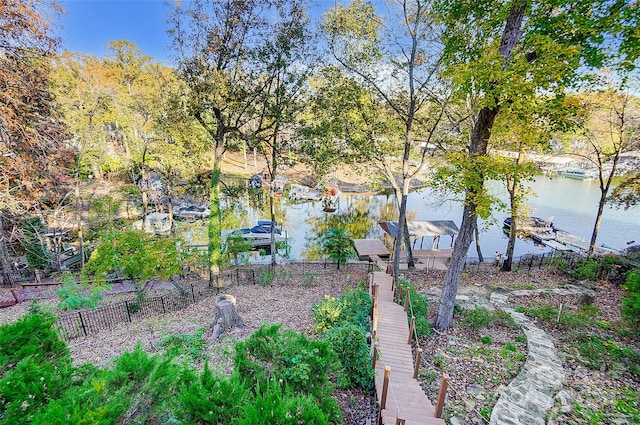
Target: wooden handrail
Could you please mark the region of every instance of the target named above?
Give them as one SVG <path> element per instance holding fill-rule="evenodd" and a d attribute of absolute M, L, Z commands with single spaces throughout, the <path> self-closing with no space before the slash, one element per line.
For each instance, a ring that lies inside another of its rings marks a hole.
<path fill-rule="evenodd" d="M 404 311 L 407 312 L 408 307 L 410 299 L 410 288 L 407 287 L 406 290 L 405 296 Z"/>
<path fill-rule="evenodd" d="M 443 375 L 439 392 L 436 406 L 435 411 L 435 418 L 441 418 L 448 385 L 449 376 L 443 373 Z"/>
<path fill-rule="evenodd" d="M 391 369 L 389 365 L 385 366 L 383 383 L 383 387 L 381 397 L 380 406 L 380 410 L 384 410 L 386 408 L 387 394 L 390 377 Z"/>
<path fill-rule="evenodd" d="M 415 327 L 415 316 L 412 316 L 411 319 L 409 331 L 408 340 L 408 344 L 411 344 L 412 342 L 412 338 L 414 333 Z"/>
<path fill-rule="evenodd" d="M 374 369 L 375 370 L 378 353 L 379 348 L 379 344 L 376 342 L 375 342 L 373 347 L 372 364 L 372 369 Z"/>
<path fill-rule="evenodd" d="M 421 358 L 423 351 L 422 347 L 417 349 L 417 354 L 415 362 L 414 369 L 413 379 L 417 379 L 421 362 Z"/>

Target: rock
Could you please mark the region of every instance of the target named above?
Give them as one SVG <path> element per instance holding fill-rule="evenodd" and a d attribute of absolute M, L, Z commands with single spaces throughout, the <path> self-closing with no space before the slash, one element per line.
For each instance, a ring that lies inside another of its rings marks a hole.
<path fill-rule="evenodd" d="M 459 416 L 452 416 L 449 421 L 450 425 L 465 425 L 465 423 L 464 419 Z"/>
<path fill-rule="evenodd" d="M 475 409 L 476 405 L 476 401 L 473 399 L 468 399 L 466 400 L 465 401 L 465 409 L 467 412 L 471 412 Z"/>
<path fill-rule="evenodd" d="M 567 390 L 563 389 L 556 394 L 555 399 L 559 402 L 561 407 L 570 406 L 572 398 L 573 398 L 571 393 Z"/>
<path fill-rule="evenodd" d="M 486 391 L 484 387 L 478 384 L 472 384 L 467 387 L 466 392 L 473 395 L 481 395 L 485 393 Z"/>

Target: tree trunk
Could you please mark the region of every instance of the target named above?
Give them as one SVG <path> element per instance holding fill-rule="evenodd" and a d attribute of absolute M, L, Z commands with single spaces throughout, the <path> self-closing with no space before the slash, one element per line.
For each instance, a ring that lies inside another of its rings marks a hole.
<path fill-rule="evenodd" d="M 212 332 L 212 337 L 219 341 L 220 339 L 220 335 L 230 328 L 244 326 L 244 322 L 238 314 L 236 310 L 236 300 L 234 296 L 227 294 L 216 297 L 214 316 L 210 329 Z"/>
<path fill-rule="evenodd" d="M 484 187 L 484 174 L 481 168 L 478 172 L 478 186 L 467 190 L 460 232 L 456 240 L 443 287 L 437 316 L 434 325 L 438 329 L 450 329 L 453 325 L 453 309 L 459 281 L 463 271 L 469 246 L 476 227 L 477 218 L 475 194 Z M 481 109 L 472 131 L 469 150 L 472 159 L 486 155 L 489 139 L 491 135 L 491 130 L 500 109 L 500 99 L 494 98 L 493 106 L 487 106 Z M 507 70 L 512 51 L 521 35 L 521 27 L 527 2 L 523 1 L 513 5 L 509 15 L 506 20 L 499 51 L 504 63 L 503 69 Z"/>
<path fill-rule="evenodd" d="M 466 261 L 467 254 L 476 225 L 476 219 L 475 206 L 467 202 L 463 210 L 463 219 L 458 237 L 455 242 L 452 254 L 447 271 L 444 284 L 440 298 L 438 312 L 434 325 L 438 329 L 450 329 L 453 325 L 453 314 L 456 295 L 460 278 L 463 272 Z"/>
<path fill-rule="evenodd" d="M 6 243 L 6 239 L 4 233 L 2 213 L 0 211 L 0 266 L 2 270 L 2 276 L 1 281 L 11 286 L 13 285 L 13 281 L 11 273 L 12 269 L 11 264 L 9 253 Z"/>
<path fill-rule="evenodd" d="M 512 216 L 512 220 L 510 230 L 508 243 L 507 248 L 503 262 L 502 266 L 501 271 L 512 271 L 513 255 L 516 241 L 517 223 L 516 225 L 517 220 Z"/>
<path fill-rule="evenodd" d="M 222 227 L 222 212 L 220 206 L 220 183 L 222 160 L 222 155 L 224 151 L 224 131 L 222 128 L 222 120 L 220 117 L 217 122 L 220 123 L 215 138 L 215 147 L 214 151 L 215 157 L 211 178 L 210 189 L 210 209 L 211 213 L 208 225 L 208 233 L 209 239 L 208 248 L 210 284 L 213 284 L 214 276 L 220 272 L 223 257 L 221 253 L 222 243 L 222 237 L 221 233 Z"/>
<path fill-rule="evenodd" d="M 476 219 L 475 237 L 476 253 L 477 251 L 478 259 L 479 263 L 483 263 L 484 259 L 483 260 L 483 255 L 481 249 L 480 236 L 480 232 L 477 224 L 477 220 Z"/>

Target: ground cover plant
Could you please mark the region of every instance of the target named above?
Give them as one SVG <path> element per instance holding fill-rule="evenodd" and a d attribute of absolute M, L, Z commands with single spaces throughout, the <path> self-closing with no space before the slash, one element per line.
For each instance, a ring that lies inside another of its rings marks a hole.
<path fill-rule="evenodd" d="M 432 335 L 425 335 L 419 338 L 418 344 L 424 351 L 427 361 L 420 370 L 418 379 L 434 403 L 440 387 L 443 373 L 449 376 L 450 387 L 443 415 L 448 422 L 453 416 L 463 423 L 482 423 L 489 420 L 493 407 L 497 401 L 501 390 L 519 373 L 526 359 L 527 349 L 525 336 L 507 313 L 481 307 L 464 309 L 457 306 L 455 310 L 454 328 L 445 332 L 437 332 Z"/>
<path fill-rule="evenodd" d="M 3 343 L 0 355 L 0 395 L 1 419 L 7 423 L 58 424 L 69 423 L 111 424 L 116 423 L 168 423 L 289 424 L 308 423 L 321 424 L 340 423 L 342 413 L 335 399 L 331 398 L 333 388 L 329 381 L 329 373 L 334 369 L 336 355 L 326 342 L 309 340 L 305 335 L 290 330 L 280 331 L 280 325 L 263 326 L 246 340 L 237 344 L 232 375 L 213 375 L 207 364 L 201 372 L 185 362 L 176 361 L 177 351 L 170 349 L 157 355 L 146 353 L 140 346 L 117 357 L 112 365 L 101 369 L 90 364 L 74 368 L 67 345 L 59 339 L 54 327 L 55 317 L 35 312 L 25 316 L 17 322 L 0 328 L 0 339 Z M 175 335 L 173 341 L 165 340 L 168 345 L 177 348 Z"/>
<path fill-rule="evenodd" d="M 451 376 L 444 410 L 447 420 L 456 416 L 465 423 L 480 423 L 489 417 L 498 394 L 511 380 L 526 353 L 526 339 L 519 329 L 512 329 L 503 317 L 472 305 L 477 300 L 487 300 L 492 291 L 545 291 L 555 288 L 592 291 L 592 305 L 584 302 L 579 307 L 580 296 L 559 296 L 549 293 L 510 298 L 512 308 L 531 309 L 531 318 L 549 334 L 557 348 L 565 369 L 566 379 L 564 390 L 556 399 L 557 403 L 547 418 L 549 424 L 620 423 L 636 423 L 639 376 L 630 372 L 632 364 L 618 363 L 618 357 L 629 357 L 630 350 L 638 347 L 634 327 L 626 323 L 620 309 L 623 298 L 633 298 L 633 292 L 602 282 L 577 282 L 563 274 L 555 274 L 546 269 L 502 273 L 489 266 L 469 269 L 461 282 L 460 294 L 470 299 L 456 308 L 455 328 L 446 332 L 433 331 L 430 337 L 421 337 L 418 344 L 424 350 L 419 382 L 434 402 L 443 370 Z M 276 268 L 268 285 L 235 285 L 223 290 L 237 297 L 239 313 L 250 327 L 223 334 L 221 343 L 211 343 L 201 331 L 211 323 L 212 300 L 199 301 L 178 312 L 134 322 L 75 341 L 69 348 L 75 367 L 90 364 L 99 370 L 113 364 L 113 358 L 134 350 L 137 340 L 149 355 L 156 355 L 167 350 L 177 350 L 176 364 L 189 363 L 203 372 L 206 364 L 214 377 L 233 374 L 236 342 L 247 338 L 264 323 L 283 323 L 282 330 L 291 329 L 319 340 L 312 306 L 323 303 L 326 295 L 337 300 L 354 288 L 366 288 L 366 265 L 347 264 L 347 269 L 306 264 L 289 264 Z M 344 388 L 337 385 L 332 396 L 342 408 L 344 425 L 362 424 L 375 415 L 373 394 L 359 386 Z M 440 272 L 406 271 L 405 276 L 419 293 L 429 299 L 429 320 L 435 307 L 432 297 L 437 296 L 442 279 Z M 600 368 L 592 369 L 588 363 L 588 355 L 583 356 L 574 344 L 583 345 L 588 351 L 608 353 Z M 20 305 L 0 311 L 2 323 L 16 322 L 11 315 L 22 315 L 28 305 Z M 607 331 L 614 340 L 601 339 L 603 347 L 597 346 L 593 335 L 603 335 Z M 585 340 L 573 339 L 572 329 L 585 330 Z M 533 317 L 535 308 L 540 311 L 540 318 Z M 338 385 L 337 375 L 330 380 Z M 48 301 L 44 300 L 41 307 L 47 307 Z M 108 302 L 111 295 L 101 301 Z M 206 416 L 210 409 L 201 413 Z"/>
<path fill-rule="evenodd" d="M 568 381 L 562 396 L 564 403 L 558 397 L 556 405 L 549 415 L 550 423 L 598 424 L 603 423 L 637 423 L 640 419 L 640 394 L 637 387 L 640 382 L 640 346 L 634 320 L 624 314 L 626 300 L 633 300 L 633 290 L 626 295 L 622 289 L 610 284 L 600 282 L 596 288 L 608 295 L 592 298 L 580 296 L 544 294 L 513 299 L 511 303 L 517 310 L 535 319 L 538 325 L 552 337 L 563 365 Z M 635 273 L 629 273 L 630 279 L 634 279 Z"/>
<path fill-rule="evenodd" d="M 126 339 L 141 341 L 137 346 L 104 362 L 79 363 L 77 353 L 90 351 L 92 336 L 73 343 L 76 362 L 64 344 L 68 378 L 57 396 L 48 395 L 46 404 L 30 403 L 35 411 L 27 423 L 62 423 L 65 419 L 75 423 L 163 423 L 339 423 L 344 413 L 340 407 L 347 406 L 345 424 L 361 423 L 358 418 L 371 415 L 361 400 L 369 397 L 370 381 L 365 389 L 356 382 L 339 381 L 341 386 L 350 385 L 335 396 L 333 388 L 338 379 L 336 369 L 340 364 L 331 345 L 352 348 L 355 342 L 367 348 L 366 335 L 358 323 L 364 324 L 371 300 L 366 291 L 350 289 L 360 282 L 361 273 L 347 273 L 348 279 L 338 285 L 321 284 L 336 272 L 310 268 L 298 273 L 275 271 L 275 286 L 227 287 L 245 294 L 241 299 L 263 306 L 265 297 L 255 295 L 263 290 L 266 297 L 278 297 L 278 293 L 299 294 L 293 298 L 307 300 L 302 293 L 324 291 L 341 300 L 347 333 L 336 332 L 331 341 L 304 331 L 305 325 L 298 331 L 267 325 L 222 336 L 222 343 L 211 343 L 196 318 L 197 305 L 190 306 L 187 310 L 166 318 L 158 317 L 127 325 Z M 299 316 L 290 319 L 276 303 L 264 311 L 281 317 L 288 323 L 300 324 Z M 108 331 L 94 338 L 114 346 Z M 296 306 L 283 300 L 287 313 L 300 314 Z M 311 302 L 303 301 L 303 308 L 311 320 Z M 19 399 L 13 405 L 22 415 L 24 400 Z M 15 329 L 8 329 L 4 335 L 15 335 Z M 370 365 L 370 356 L 360 363 Z M 148 340 L 141 338 L 145 333 L 153 337 Z M 248 313 L 247 321 L 256 323 Z M 181 321 L 174 331 L 171 326 Z M 204 320 L 211 320 L 209 311 Z M 206 301 L 196 303 L 204 307 Z M 308 331 L 313 326 L 309 320 Z"/>

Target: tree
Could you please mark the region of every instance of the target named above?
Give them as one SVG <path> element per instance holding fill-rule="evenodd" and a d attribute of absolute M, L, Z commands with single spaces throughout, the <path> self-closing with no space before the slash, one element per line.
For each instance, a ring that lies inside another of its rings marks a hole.
<path fill-rule="evenodd" d="M 633 67 L 638 56 L 637 43 L 633 42 L 637 30 L 638 10 L 635 6 L 626 2 L 583 1 L 579 2 L 533 2 L 522 0 L 502 4 L 486 1 L 446 0 L 441 4 L 442 22 L 445 34 L 445 64 L 449 75 L 453 78 L 462 94 L 475 94 L 477 112 L 469 140 L 468 154 L 459 157 L 469 185 L 465 192 L 463 216 L 460 230 L 445 279 L 435 324 L 436 328 L 444 329 L 452 327 L 455 297 L 471 240 L 474 234 L 478 213 L 489 204 L 484 183 L 491 170 L 486 159 L 493 126 L 499 116 L 509 114 L 512 105 L 527 99 L 544 98 L 549 106 L 549 111 L 561 111 L 566 89 L 575 86 L 587 76 L 586 71 L 610 64 L 623 71 Z"/>
<path fill-rule="evenodd" d="M 264 88 L 256 98 L 255 116 L 245 132 L 250 142 L 265 158 L 270 179 L 273 183 L 280 165 L 292 162 L 282 153 L 294 143 L 294 126 L 298 117 L 304 109 L 303 100 L 306 96 L 307 81 L 312 69 L 311 56 L 313 38 L 309 34 L 308 20 L 301 0 L 289 0 L 276 3 L 277 18 L 272 18 L 271 29 L 265 36 L 264 44 L 257 53 L 258 61 L 262 62 L 263 74 L 261 78 Z M 273 267 L 276 263 L 276 226 L 271 226 L 271 263 Z M 276 224 L 274 196 L 276 191 L 271 186 L 269 194 L 270 219 Z"/>
<path fill-rule="evenodd" d="M 355 251 L 351 242 L 352 237 L 350 233 L 341 228 L 334 228 L 328 230 L 323 234 L 318 237 L 318 241 L 321 248 L 324 253 L 329 255 L 329 257 L 337 262 L 337 268 L 340 269 L 340 264 L 345 265 L 349 257 L 354 257 Z"/>
<path fill-rule="evenodd" d="M 385 105 L 385 113 L 392 115 L 403 135 L 399 141 L 390 134 L 368 133 L 368 140 L 375 145 L 375 139 L 383 137 L 398 143 L 394 148 L 401 157 L 400 172 L 387 162 L 382 162 L 386 178 L 395 190 L 399 213 L 399 229 L 394 251 L 394 277 L 398 275 L 401 248 L 403 241 L 407 250 L 409 268 L 413 266 L 409 237 L 406 227 L 406 204 L 411 182 L 425 167 L 425 152 L 420 156 L 418 166 L 412 166 L 411 157 L 417 135 L 427 142 L 436 141 L 445 114 L 448 92 L 446 85 L 440 80 L 441 50 L 439 42 L 440 32 L 434 20 L 432 1 L 402 0 L 390 3 L 388 12 L 398 21 L 385 21 L 377 15 L 373 5 L 360 0 L 356 0 L 347 6 L 337 5 L 326 14 L 323 27 L 328 36 L 329 48 L 333 56 L 350 77 L 359 82 L 376 95 L 378 101 Z M 383 155 L 388 155 L 390 151 L 385 150 Z"/>
<path fill-rule="evenodd" d="M 185 256 L 178 248 L 178 240 L 174 238 L 167 238 L 154 236 L 142 231 L 129 230 L 125 231 L 110 231 L 103 235 L 100 242 L 96 247 L 82 272 L 86 277 L 93 276 L 98 282 L 106 280 L 108 275 L 115 274 L 122 274 L 128 279 L 141 291 L 144 282 L 150 278 L 157 277 L 164 279 L 170 279 L 182 272 L 182 266 L 186 260 Z"/>
<path fill-rule="evenodd" d="M 269 14 L 272 2 L 268 0 L 196 0 L 192 2 L 177 2 L 169 18 L 172 26 L 170 31 L 178 60 L 178 71 L 187 86 L 186 102 L 189 112 L 209 135 L 213 143 L 214 157 L 209 198 L 211 214 L 209 226 L 209 254 L 211 278 L 218 272 L 222 264 L 221 250 L 222 246 L 222 215 L 220 205 L 220 187 L 221 165 L 227 139 L 232 136 L 241 137 L 243 128 L 256 117 L 257 98 L 268 89 L 263 77 L 265 70 L 257 55 L 262 50 L 265 41 L 264 36 L 269 27 Z"/>
<path fill-rule="evenodd" d="M 595 166 L 598 173 L 598 182 L 600 193 L 596 217 L 587 253 L 588 257 L 593 255 L 604 209 L 614 178 L 618 172 L 618 167 L 622 153 L 638 150 L 640 146 L 640 106 L 635 98 L 628 93 L 614 91 L 610 89 L 603 92 L 594 94 L 592 98 L 588 98 L 585 107 L 589 112 L 590 118 L 586 124 L 586 138 L 589 154 L 584 157 Z"/>
<path fill-rule="evenodd" d="M 51 20 L 61 11 L 54 2 L 51 9 L 44 8 L 45 2 L 37 0 L 27 2 L 7 0 L 0 5 L 0 110 L 0 262 L 4 279 L 9 280 L 10 265 L 3 226 L 6 218 L 13 214 L 20 214 L 57 204 L 65 195 L 71 180 L 68 171 L 72 162 L 72 151 L 66 146 L 67 132 L 56 113 L 55 102 L 49 83 L 49 62 L 58 45 L 58 40 L 50 36 Z M 50 10 L 52 15 L 45 14 L 44 10 Z"/>

